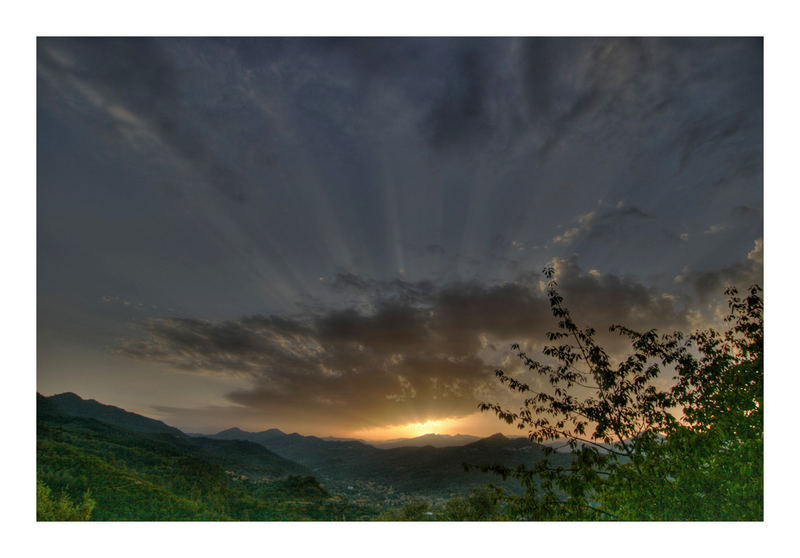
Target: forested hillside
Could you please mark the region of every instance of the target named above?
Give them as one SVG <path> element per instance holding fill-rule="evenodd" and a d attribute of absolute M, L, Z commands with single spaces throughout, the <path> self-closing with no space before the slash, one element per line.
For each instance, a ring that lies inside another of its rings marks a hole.
<path fill-rule="evenodd" d="M 193 438 L 170 432 L 137 432 L 92 418 L 73 416 L 57 411 L 46 398 L 38 396 L 39 408 L 37 427 L 37 478 L 52 496 L 78 503 L 88 499 L 94 503 L 90 518 L 96 520 L 248 520 L 366 519 L 374 515 L 375 511 L 330 495 L 304 467 L 276 455 L 261 446 L 249 442 Z M 137 421 L 136 417 L 124 416 L 126 420 Z"/>
<path fill-rule="evenodd" d="M 235 427 L 210 437 L 190 436 L 159 421 L 71 394 L 48 397 L 38 396 L 37 458 L 41 500 L 40 519 L 149 520 L 239 520 L 468 519 L 487 514 L 487 502 L 500 503 L 493 493 L 482 490 L 492 482 L 515 494 L 521 490 L 519 483 L 482 472 L 487 466 L 501 464 L 511 467 L 531 465 L 545 458 L 545 448 L 526 439 L 497 435 L 461 446 L 436 448 L 431 446 L 381 449 L 356 441 L 327 441 L 316 437 L 288 434 L 276 429 L 251 434 Z M 568 464 L 571 456 L 562 454 L 549 457 L 552 464 Z M 492 507 L 495 518 L 501 518 L 500 508 Z M 482 511 L 466 512 L 477 504 Z"/>

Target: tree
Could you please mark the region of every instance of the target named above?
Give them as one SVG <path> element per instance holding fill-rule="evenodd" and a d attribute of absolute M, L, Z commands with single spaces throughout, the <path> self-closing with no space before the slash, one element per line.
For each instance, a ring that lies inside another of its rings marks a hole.
<path fill-rule="evenodd" d="M 486 521 L 502 519 L 502 511 L 500 507 L 500 499 L 503 493 L 498 487 L 490 486 L 485 488 L 472 490 L 469 494 L 463 497 L 455 497 L 448 499 L 443 508 L 437 515 L 438 519 L 446 521 Z"/>
<path fill-rule="evenodd" d="M 96 503 L 90 497 L 89 492 L 84 493 L 83 498 L 80 504 L 74 504 L 67 496 L 63 494 L 59 497 L 55 497 L 49 487 L 45 485 L 42 481 L 37 480 L 37 521 L 70 521 L 89 520 L 92 511 Z"/>
<path fill-rule="evenodd" d="M 499 418 L 528 432 L 530 439 L 540 441 L 563 439 L 574 457 L 568 467 L 553 467 L 545 460 L 530 468 L 489 467 L 494 472 L 520 480 L 526 492 L 520 497 L 510 497 L 508 509 L 519 519 L 760 520 L 763 516 L 763 307 L 760 287 L 754 285 L 743 300 L 733 288 L 728 289 L 731 328 L 725 332 L 699 331 L 687 336 L 679 332 L 660 335 L 653 329 L 642 333 L 617 325 L 609 329 L 629 339 L 632 353 L 615 363 L 597 342 L 595 329 L 578 327 L 559 294 L 552 267 L 546 269 L 547 294 L 558 329 L 547 334 L 550 344 L 542 349 L 549 362 L 532 359 L 515 344 L 511 346 L 525 367 L 547 380 L 550 389 L 538 390 L 498 369 L 495 376 L 511 390 L 525 396 L 519 412 L 513 412 L 493 403 L 480 403 L 481 410 L 495 412 Z M 670 370 L 674 374 L 671 388 L 658 381 Z"/>
<path fill-rule="evenodd" d="M 387 511 L 380 515 L 377 519 L 385 521 L 414 521 L 433 520 L 433 515 L 429 502 L 423 499 L 417 498 L 413 498 L 404 503 L 400 508 Z"/>

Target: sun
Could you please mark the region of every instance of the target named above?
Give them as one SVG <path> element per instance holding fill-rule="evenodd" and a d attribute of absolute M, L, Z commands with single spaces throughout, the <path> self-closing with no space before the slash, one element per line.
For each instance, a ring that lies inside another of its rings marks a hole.
<path fill-rule="evenodd" d="M 382 427 L 363 429 L 353 433 L 353 436 L 359 438 L 366 440 L 387 440 L 397 438 L 411 438 L 421 436 L 427 434 L 442 434 L 447 432 L 452 425 L 455 419 L 442 419 L 440 420 L 428 420 L 424 422 L 410 423 L 402 425 L 391 425 Z"/>
<path fill-rule="evenodd" d="M 405 425 L 409 436 L 418 436 L 435 433 L 440 433 L 440 431 L 444 425 L 442 420 L 429 420 L 423 423 L 416 423 Z"/>

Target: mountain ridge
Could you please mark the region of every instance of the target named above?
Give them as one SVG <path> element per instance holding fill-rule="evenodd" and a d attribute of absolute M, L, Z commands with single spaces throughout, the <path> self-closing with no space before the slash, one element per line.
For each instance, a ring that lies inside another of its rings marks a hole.
<path fill-rule="evenodd" d="M 216 439 L 205 436 L 190 436 L 177 429 L 157 420 L 91 399 L 83 399 L 72 391 L 47 397 L 37 392 L 37 416 L 39 429 L 56 428 L 71 431 L 91 432 L 103 435 L 119 436 L 118 430 L 145 437 L 150 440 L 169 445 L 177 450 L 202 455 L 216 464 L 231 468 L 243 474 L 277 477 L 295 474 L 310 475 L 308 468 L 279 455 L 260 444 L 244 440 L 230 439 Z"/>
<path fill-rule="evenodd" d="M 435 447 L 430 444 L 418 445 L 427 441 L 450 442 L 472 440 L 470 436 L 425 435 L 415 438 L 399 440 L 401 446 L 381 448 L 360 440 L 333 440 L 296 433 L 288 434 L 276 428 L 251 433 L 235 426 L 211 435 L 190 436 L 162 422 L 91 400 L 84 400 L 72 392 L 47 398 L 37 393 L 37 401 L 42 416 L 73 416 L 73 420 L 94 420 L 99 425 L 108 424 L 147 436 L 163 438 L 180 447 L 182 451 L 200 452 L 213 462 L 242 474 L 253 475 L 308 474 L 346 490 L 355 484 L 384 487 L 388 490 L 408 494 L 443 495 L 462 494 L 491 482 L 513 489 L 519 487 L 512 482 L 481 473 L 478 469 L 494 465 L 513 467 L 522 465 L 529 466 L 542 459 L 552 460 L 555 464 L 566 464 L 572 457 L 561 453 L 547 458 L 544 446 L 532 442 L 524 437 L 508 437 L 499 433 L 464 444 Z M 95 430 L 103 426 L 74 423 L 75 427 Z M 475 466 L 470 472 L 465 472 L 465 465 Z"/>
<path fill-rule="evenodd" d="M 37 408 L 44 413 L 60 412 L 68 415 L 99 420 L 120 426 L 138 432 L 161 433 L 169 434 L 180 437 L 187 437 L 184 432 L 161 421 L 128 411 L 116 406 L 103 404 L 93 399 L 85 399 L 72 392 L 66 392 L 47 397 L 37 392 Z"/>
<path fill-rule="evenodd" d="M 397 447 L 421 447 L 426 446 L 441 447 L 460 446 L 477 441 L 482 438 L 472 435 L 458 434 L 454 435 L 431 433 L 411 438 L 399 438 L 382 441 L 364 441 L 368 444 L 381 449 L 389 449 Z"/>
<path fill-rule="evenodd" d="M 529 466 L 542 459 L 549 459 L 558 464 L 566 464 L 571 457 L 561 454 L 547 457 L 545 447 L 532 442 L 525 437 L 508 437 L 500 433 L 462 445 L 443 447 L 409 445 L 389 448 L 379 448 L 362 441 L 332 441 L 296 433 L 279 435 L 273 431 L 248 433 L 240 429 L 229 429 L 214 435 L 227 439 L 243 438 L 260 444 L 279 455 L 308 467 L 313 473 L 323 479 L 346 484 L 359 481 L 389 486 L 399 491 L 411 494 L 436 493 L 463 493 L 491 482 L 513 488 L 515 483 L 489 476 L 476 470 L 465 472 L 465 465 L 471 465 L 477 468 L 495 465 L 514 467 L 521 465 Z"/>

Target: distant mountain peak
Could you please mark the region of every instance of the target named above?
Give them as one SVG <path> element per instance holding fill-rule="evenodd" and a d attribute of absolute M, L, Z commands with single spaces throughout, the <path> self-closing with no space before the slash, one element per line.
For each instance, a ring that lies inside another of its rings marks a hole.
<path fill-rule="evenodd" d="M 226 429 L 217 433 L 217 435 L 232 434 L 248 434 L 249 432 L 243 430 L 238 427 L 232 427 L 227 429 Z"/>
<path fill-rule="evenodd" d="M 511 439 L 501 433 L 496 433 L 492 435 L 478 440 L 469 445 L 474 446 L 497 447 L 504 446 L 512 441 Z"/>
<path fill-rule="evenodd" d="M 276 428 L 271 428 L 269 429 L 261 432 L 261 434 L 273 434 L 286 435 L 286 433 Z"/>
<path fill-rule="evenodd" d="M 63 392 L 63 393 L 51 395 L 48 399 L 59 401 L 70 400 L 79 401 L 95 401 L 91 399 L 84 399 L 75 393 L 73 392 Z"/>
<path fill-rule="evenodd" d="M 212 435 L 212 437 L 221 439 L 259 441 L 286 437 L 287 435 L 279 429 L 274 428 L 258 432 L 250 432 L 237 427 L 232 427 Z"/>
<path fill-rule="evenodd" d="M 375 447 L 386 449 L 401 447 L 422 447 L 427 445 L 431 445 L 435 447 L 449 447 L 465 445 L 480 440 L 475 436 L 460 434 L 453 435 L 447 434 L 428 433 L 414 438 L 401 438 L 375 442 L 366 442 Z"/>

